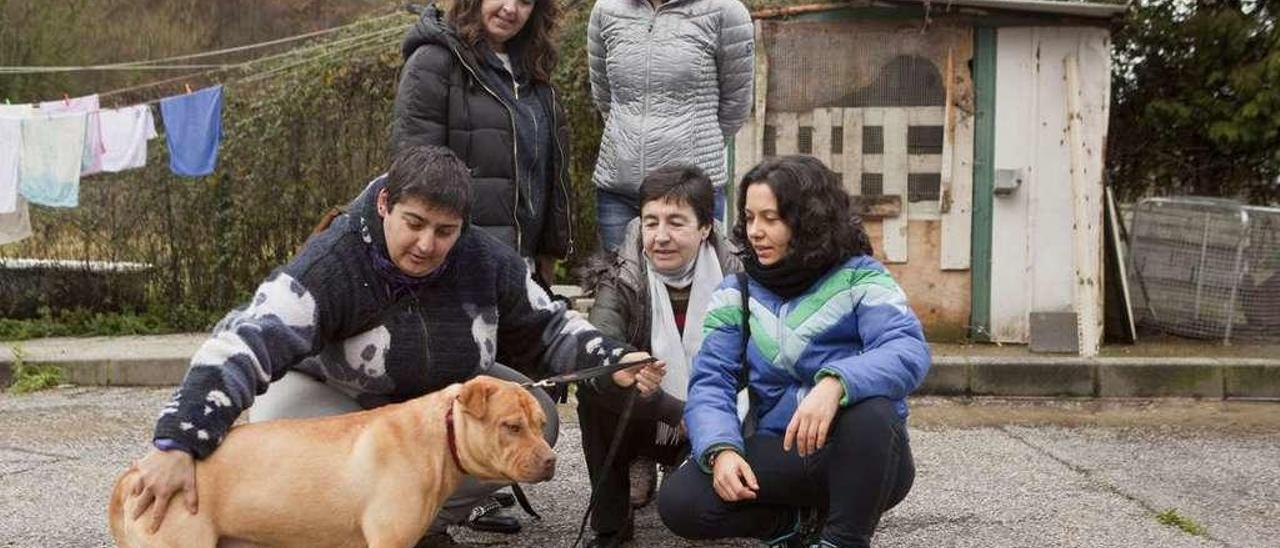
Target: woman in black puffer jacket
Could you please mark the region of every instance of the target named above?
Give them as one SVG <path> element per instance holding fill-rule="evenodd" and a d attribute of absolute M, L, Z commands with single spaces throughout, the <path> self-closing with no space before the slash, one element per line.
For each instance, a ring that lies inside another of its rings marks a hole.
<path fill-rule="evenodd" d="M 555 41 L 560 9 L 551 1 L 501 0 L 456 0 L 446 16 L 434 4 L 427 7 L 418 23 L 408 33 L 401 47 L 405 60 L 395 101 L 392 140 L 393 152 L 412 145 L 436 145 L 450 147 L 470 167 L 475 189 L 471 223 L 512 246 L 527 260 L 544 283 L 550 283 L 555 259 L 566 257 L 573 249 L 567 157 L 569 144 L 564 112 L 549 81 L 557 59 Z"/>

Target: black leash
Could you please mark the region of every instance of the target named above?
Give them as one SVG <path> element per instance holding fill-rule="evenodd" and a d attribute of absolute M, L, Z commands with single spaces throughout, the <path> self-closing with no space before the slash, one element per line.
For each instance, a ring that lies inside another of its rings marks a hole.
<path fill-rule="evenodd" d="M 634 389 L 628 391 L 617 429 L 612 439 L 604 461 L 602 473 L 593 484 L 591 497 L 587 509 L 584 514 L 572 548 L 576 548 L 581 545 L 588 521 L 597 504 L 600 487 L 607 478 L 610 467 L 615 459 L 628 423 L 638 391 Z M 537 381 L 522 383 L 522 387 L 530 388 L 535 387 L 549 388 L 558 385 L 587 380 L 611 374 L 629 368 L 656 362 L 658 358 L 650 357 L 645 359 L 589 368 L 551 377 Z M 527 504 L 527 500 L 520 503 L 527 513 L 537 516 Z M 517 492 L 517 499 L 521 498 L 522 492 Z"/>
<path fill-rule="evenodd" d="M 592 492 L 587 509 L 584 513 L 574 542 L 570 548 L 577 548 L 581 545 L 587 524 L 596 506 L 600 489 L 607 477 L 612 464 L 616 457 L 621 441 L 626 430 L 638 391 L 633 389 L 628 392 L 619 420 L 618 426 L 611 441 L 603 463 L 601 473 L 592 487 Z"/>
<path fill-rule="evenodd" d="M 512 483 L 511 485 L 512 493 L 516 501 L 520 506 L 522 510 L 532 517 L 537 521 L 541 521 L 543 517 L 534 510 L 524 491 L 520 486 L 519 483 Z"/>
<path fill-rule="evenodd" d="M 523 387 L 539 387 L 548 388 L 556 385 L 592 379 L 598 377 L 611 374 L 624 369 L 656 362 L 658 358 L 650 357 L 645 359 L 629 362 L 622 362 L 614 364 L 583 369 L 564 374 L 551 377 L 537 381 L 532 381 L 520 384 Z"/>

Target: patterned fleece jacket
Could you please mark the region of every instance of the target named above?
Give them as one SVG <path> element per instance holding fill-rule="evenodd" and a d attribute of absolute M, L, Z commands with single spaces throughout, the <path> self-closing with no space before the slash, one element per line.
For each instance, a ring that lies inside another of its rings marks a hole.
<path fill-rule="evenodd" d="M 929 369 L 931 358 L 920 323 L 909 306 L 904 293 L 881 264 L 871 257 L 857 256 L 832 269 L 801 295 L 786 301 L 755 281 L 749 281 L 750 339 L 746 354 L 751 392 L 751 412 L 755 415 L 757 432 L 782 436 L 800 402 L 820 379 L 828 375 L 840 379 L 844 388 L 842 407 L 876 396 L 891 399 L 900 417 L 907 417 L 906 396 L 918 387 Z M 742 367 L 742 298 L 737 276 L 727 276 L 711 298 L 704 326 L 704 342 L 694 361 L 684 416 L 697 462 L 709 473 L 708 458 L 717 450 L 728 448 L 744 453 L 741 427 L 736 411 L 737 384 Z"/>
<path fill-rule="evenodd" d="M 376 178 L 329 228 L 309 240 L 297 257 L 268 277 L 247 306 L 229 313 L 195 354 L 181 386 L 161 412 L 154 434 L 203 458 L 214 451 L 240 413 L 290 369 L 308 374 L 351 396 L 365 409 L 413 398 L 474 377 L 498 361 L 534 377 L 616 362 L 628 348 L 603 336 L 579 314 L 568 311 L 532 281 L 523 260 L 509 247 L 480 230 L 465 229 L 441 268 L 406 290 L 401 276 L 374 267 L 375 254 L 385 262 L 387 255 L 381 220 L 376 211 L 376 197 L 386 180 Z"/>

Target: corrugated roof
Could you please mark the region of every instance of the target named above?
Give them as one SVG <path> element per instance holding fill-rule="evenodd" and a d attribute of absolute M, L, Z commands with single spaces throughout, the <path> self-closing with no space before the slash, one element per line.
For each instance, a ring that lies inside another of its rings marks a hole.
<path fill-rule="evenodd" d="M 755 10 L 752 15 L 758 18 L 768 18 L 785 15 L 836 10 L 851 7 L 861 7 L 869 5 L 890 5 L 894 4 L 920 6 L 928 4 L 935 10 L 960 7 L 1018 13 L 1046 14 L 1099 19 L 1113 19 L 1123 14 L 1127 9 L 1126 5 L 1102 3 L 1046 0 L 874 0 L 870 2 L 865 1 L 841 3 L 779 6 Z"/>

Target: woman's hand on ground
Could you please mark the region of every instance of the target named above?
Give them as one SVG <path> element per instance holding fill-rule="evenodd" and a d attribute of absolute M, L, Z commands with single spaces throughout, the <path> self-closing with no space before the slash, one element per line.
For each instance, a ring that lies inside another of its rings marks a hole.
<path fill-rule="evenodd" d="M 665 374 L 665 362 L 660 360 L 655 362 L 618 371 L 612 374 L 613 381 L 618 385 L 625 388 L 634 385 L 640 392 L 641 396 L 647 397 L 658 391 L 662 379 Z M 652 357 L 646 352 L 634 352 L 624 355 L 621 359 L 621 363 L 640 361 Z"/>
<path fill-rule="evenodd" d="M 783 443 L 783 451 L 790 451 L 794 442 L 800 456 L 805 457 L 822 448 L 825 443 L 829 430 L 844 394 L 843 384 L 837 377 L 826 376 L 822 378 L 801 402 L 787 427 Z"/>
<path fill-rule="evenodd" d="M 149 531 L 154 534 L 160 527 L 172 498 L 181 490 L 185 493 L 184 501 L 188 511 L 193 514 L 198 512 L 194 459 L 190 454 L 180 450 L 161 451 L 154 449 L 132 466 L 139 473 L 131 496 L 140 497 L 130 518 L 136 520 L 150 508 L 153 508 Z"/>
<path fill-rule="evenodd" d="M 715 455 L 713 466 L 713 487 L 720 498 L 726 502 L 730 502 L 756 499 L 759 488 L 756 476 L 750 466 L 743 457 L 733 450 L 723 450 Z"/>

